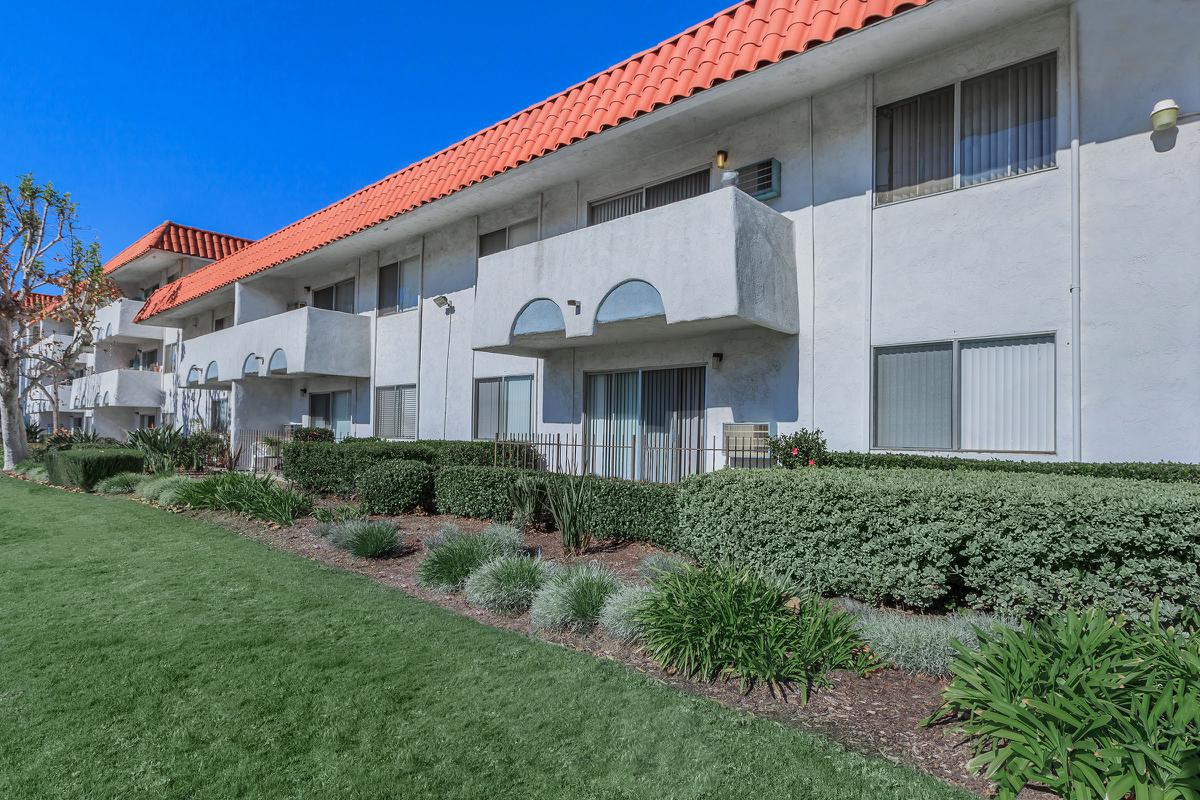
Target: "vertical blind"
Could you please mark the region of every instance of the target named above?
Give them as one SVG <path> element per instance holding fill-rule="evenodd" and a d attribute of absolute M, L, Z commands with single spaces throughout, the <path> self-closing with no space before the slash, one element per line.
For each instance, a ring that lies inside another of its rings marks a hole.
<path fill-rule="evenodd" d="M 875 376 L 875 447 L 946 449 L 952 448 L 953 346 L 950 342 L 928 345 L 881 348 L 876 351 Z"/>
<path fill-rule="evenodd" d="M 1056 98 L 1056 58 L 1052 55 L 1013 66 L 963 83 L 961 91 L 961 169 L 963 186 L 1053 166 L 1055 162 Z"/>
<path fill-rule="evenodd" d="M 587 422 L 586 432 L 587 470 L 599 476 L 635 478 L 633 440 L 638 433 L 639 374 L 635 372 L 588 374 L 585 378 L 584 412 Z"/>
<path fill-rule="evenodd" d="M 876 118 L 876 190 L 880 203 L 933 193 L 953 188 L 953 151 L 954 88 L 950 86 L 879 109 Z"/>
<path fill-rule="evenodd" d="M 968 450 L 1044 452 L 1054 451 L 1055 424 L 1054 340 L 1051 336 L 965 342 L 960 346 L 961 396 L 961 448 Z"/>
<path fill-rule="evenodd" d="M 610 198 L 589 204 L 588 215 L 588 225 L 595 225 L 639 212 L 643 210 L 662 206 L 701 195 L 708 192 L 710 184 L 710 171 L 706 168 L 689 174 L 648 186 Z"/>
<path fill-rule="evenodd" d="M 415 385 L 376 387 L 375 420 L 375 436 L 387 439 L 415 439 L 417 435 L 417 394 Z"/>

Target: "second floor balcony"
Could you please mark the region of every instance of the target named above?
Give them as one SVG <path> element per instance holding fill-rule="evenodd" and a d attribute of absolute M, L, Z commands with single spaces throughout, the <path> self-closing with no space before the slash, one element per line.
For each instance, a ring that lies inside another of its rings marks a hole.
<path fill-rule="evenodd" d="M 796 263 L 792 221 L 736 188 L 729 187 L 480 258 L 477 297 L 486 298 L 473 317 L 472 344 L 474 349 L 536 356 L 557 348 L 602 344 L 652 341 L 668 336 L 685 336 L 742 328 L 757 328 L 791 334 L 799 331 Z"/>
<path fill-rule="evenodd" d="M 76 410 L 115 407 L 157 408 L 163 403 L 162 374 L 149 370 L 113 369 L 74 379 L 71 385 L 71 408 Z"/>
<path fill-rule="evenodd" d="M 145 303 L 141 301 L 121 298 L 97 310 L 93 326 L 94 342 L 136 343 L 162 341 L 164 334 L 164 328 L 158 326 L 139 324 L 133 321 L 135 316 Z"/>
<path fill-rule="evenodd" d="M 251 378 L 291 378 L 320 376 L 369 377 L 371 365 L 370 319 L 365 316 L 310 307 L 301 308 L 240 324 L 184 341 L 178 363 L 188 386 L 204 388 L 227 388 L 233 381 Z"/>

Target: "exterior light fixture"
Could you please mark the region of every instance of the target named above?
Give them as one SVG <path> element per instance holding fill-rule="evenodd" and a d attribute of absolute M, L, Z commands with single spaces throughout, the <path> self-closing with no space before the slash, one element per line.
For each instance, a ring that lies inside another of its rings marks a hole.
<path fill-rule="evenodd" d="M 579 315 L 581 312 L 581 301 L 572 299 L 567 301 L 567 305 L 574 308 L 575 315 Z"/>
<path fill-rule="evenodd" d="M 1150 117 L 1151 124 L 1154 131 L 1165 131 L 1177 126 L 1180 108 L 1174 99 L 1163 99 L 1156 103 L 1153 108 Z"/>
<path fill-rule="evenodd" d="M 718 370 L 723 362 L 723 352 L 714 352 L 711 356 L 711 368 L 714 370 Z"/>
<path fill-rule="evenodd" d="M 444 295 L 439 295 L 433 298 L 433 301 L 436 306 L 443 309 L 449 307 L 453 308 L 453 305 L 449 299 Z"/>
<path fill-rule="evenodd" d="M 728 152 L 725 150 L 718 150 L 713 161 L 717 169 L 723 169 L 726 167 L 728 160 Z"/>

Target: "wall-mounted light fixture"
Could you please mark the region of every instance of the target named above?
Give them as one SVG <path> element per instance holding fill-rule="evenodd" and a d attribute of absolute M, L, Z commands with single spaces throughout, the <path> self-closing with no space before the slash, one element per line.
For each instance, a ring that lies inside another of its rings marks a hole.
<path fill-rule="evenodd" d="M 713 161 L 717 169 L 724 169 L 728 162 L 728 152 L 725 150 L 718 150 Z"/>
<path fill-rule="evenodd" d="M 302 396 L 306 396 L 307 394 L 307 389 L 303 387 L 300 390 L 301 397 Z"/>
<path fill-rule="evenodd" d="M 439 308 L 445 309 L 446 307 L 453 308 L 453 304 L 444 294 L 433 297 L 434 304 Z"/>
<path fill-rule="evenodd" d="M 574 308 L 575 315 L 581 314 L 581 301 L 573 299 L 567 301 L 567 305 Z"/>
<path fill-rule="evenodd" d="M 1164 131 L 1174 127 L 1178 124 L 1179 112 L 1179 107 L 1174 99 L 1163 99 L 1155 104 L 1150 115 L 1150 119 L 1153 130 L 1158 131 Z"/>
<path fill-rule="evenodd" d="M 311 292 L 311 286 L 307 285 L 303 287 L 303 292 L 307 293 Z"/>
<path fill-rule="evenodd" d="M 714 370 L 718 370 L 723 362 L 723 352 L 715 352 L 711 354 L 711 368 Z"/>

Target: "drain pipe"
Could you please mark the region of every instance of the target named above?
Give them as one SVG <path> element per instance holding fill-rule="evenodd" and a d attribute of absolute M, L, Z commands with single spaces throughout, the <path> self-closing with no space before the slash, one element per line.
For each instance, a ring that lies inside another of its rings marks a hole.
<path fill-rule="evenodd" d="M 1069 39 L 1070 52 L 1071 156 L 1072 171 L 1071 178 L 1071 310 L 1072 404 L 1072 460 L 1078 462 L 1082 460 L 1082 397 L 1081 382 L 1082 370 L 1081 347 L 1081 213 L 1080 164 L 1080 127 L 1078 4 L 1073 2 L 1070 8 Z"/>

